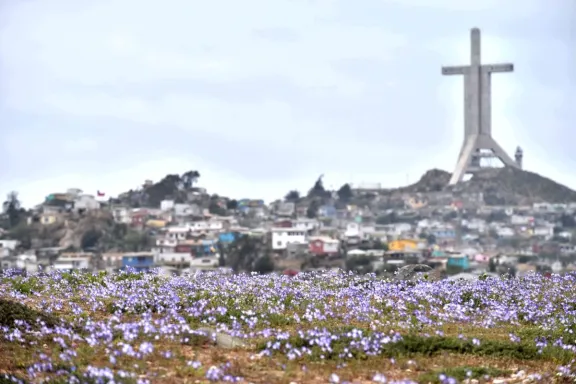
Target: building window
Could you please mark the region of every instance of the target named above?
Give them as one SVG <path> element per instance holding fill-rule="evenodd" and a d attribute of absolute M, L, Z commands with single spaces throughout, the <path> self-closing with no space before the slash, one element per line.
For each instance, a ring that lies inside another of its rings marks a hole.
<path fill-rule="evenodd" d="M 278 241 L 277 244 L 277 246 L 282 246 L 282 241 Z"/>

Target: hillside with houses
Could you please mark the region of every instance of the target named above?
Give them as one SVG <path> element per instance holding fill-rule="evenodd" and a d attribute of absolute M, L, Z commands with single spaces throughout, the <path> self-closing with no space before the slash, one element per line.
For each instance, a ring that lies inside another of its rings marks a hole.
<path fill-rule="evenodd" d="M 46 200 L 31 210 L 20 208 L 16 193 L 9 195 L 4 205 L 0 243 L 0 267 L 29 273 L 39 270 L 116 270 L 126 268 L 141 270 L 159 268 L 162 273 L 171 274 L 221 269 L 228 271 L 295 274 L 300 271 L 337 268 L 392 276 L 400 267 L 411 264 L 427 264 L 445 278 L 472 278 L 484 273 L 521 275 L 533 271 L 562 273 L 576 269 L 576 204 L 540 201 L 498 205 L 486 204 L 484 192 L 474 189 L 456 191 L 434 186 L 434 177 L 442 183 L 445 176 L 439 171 L 428 172 L 416 187 L 392 190 L 344 184 L 338 191 L 325 190 L 321 176 L 307 192 L 289 191 L 284 198 L 268 203 L 260 199 L 234 199 L 209 193 L 199 185 L 200 172 L 190 171 L 181 175 L 171 174 L 157 182 L 145 181 L 142 186 L 112 198 L 88 194 L 74 187 L 64 192 L 49 191 Z"/>

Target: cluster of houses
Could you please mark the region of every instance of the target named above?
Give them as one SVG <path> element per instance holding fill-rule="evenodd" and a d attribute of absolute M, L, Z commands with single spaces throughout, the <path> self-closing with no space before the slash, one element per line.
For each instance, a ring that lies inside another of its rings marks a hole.
<path fill-rule="evenodd" d="M 135 208 L 99 201 L 98 196 L 86 195 L 76 188 L 64 194 L 51 194 L 30 221 L 46 225 L 57 223 L 70 211 L 80 212 L 107 210 L 115 221 L 152 234 L 155 245 L 145 252 L 131 253 L 112 252 L 97 254 L 86 252 L 70 252 L 57 248 L 46 248 L 18 252 L 18 242 L 14 240 L 0 240 L 0 268 L 35 272 L 38 268 L 67 269 L 115 270 L 129 267 L 140 271 L 158 267 L 169 274 L 220 268 L 226 248 L 243 236 L 263 237 L 278 266 L 299 264 L 293 261 L 314 259 L 335 261 L 331 266 L 344 267 L 351 258 L 369 259 L 374 271 L 388 271 L 406 264 L 425 262 L 445 270 L 480 273 L 500 267 L 513 270 L 518 273 L 545 268 L 557 272 L 571 270 L 572 265 L 559 257 L 576 254 L 572 229 L 559 227 L 558 216 L 576 210 L 576 206 L 557 204 L 537 204 L 525 207 L 504 207 L 478 206 L 463 213 L 462 203 L 449 200 L 441 204 L 433 204 L 420 196 L 404 196 L 404 208 L 379 210 L 351 205 L 326 204 L 320 207 L 315 218 L 306 217 L 308 206 L 294 202 L 278 201 L 268 205 L 261 200 L 241 199 L 228 216 L 217 216 L 193 201 L 183 204 L 164 199 L 157 208 Z M 503 246 L 502 239 L 521 239 L 522 246 Z M 545 267 L 537 256 L 544 252 L 558 256 L 547 260 Z M 391 223 L 378 219 L 392 214 L 396 217 Z M 50 204 L 54 201 L 65 203 Z"/>

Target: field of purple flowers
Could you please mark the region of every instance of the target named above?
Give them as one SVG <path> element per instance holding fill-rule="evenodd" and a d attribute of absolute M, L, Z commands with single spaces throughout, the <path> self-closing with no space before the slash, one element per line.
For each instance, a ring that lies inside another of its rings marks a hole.
<path fill-rule="evenodd" d="M 534 275 L 518 279 L 481 277 L 475 281 L 406 282 L 386 281 L 369 275 L 361 276 L 340 272 L 301 274 L 293 278 L 274 275 L 229 275 L 210 273 L 173 277 L 127 272 L 112 274 L 55 273 L 27 276 L 0 275 L 0 383 L 25 382 L 86 383 L 194 383 L 217 382 L 272 383 L 448 383 L 517 382 L 570 383 L 576 376 L 576 275 L 545 277 Z"/>

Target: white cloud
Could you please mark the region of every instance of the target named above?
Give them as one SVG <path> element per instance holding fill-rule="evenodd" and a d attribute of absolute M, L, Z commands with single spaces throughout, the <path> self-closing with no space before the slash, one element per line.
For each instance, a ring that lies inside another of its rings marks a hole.
<path fill-rule="evenodd" d="M 99 143 L 95 140 L 88 138 L 82 138 L 78 140 L 67 139 L 62 141 L 61 148 L 68 153 L 85 154 L 88 152 L 92 152 L 99 149 Z"/>
<path fill-rule="evenodd" d="M 480 11 L 507 12 L 514 11 L 518 17 L 532 15 L 541 10 L 541 0 L 509 0 L 505 2 L 498 0 L 470 0 L 466 1 L 452 0 L 380 0 L 384 3 L 391 4 L 396 4 L 409 7 L 428 9 L 436 9 L 456 12 L 457 11 Z"/>
<path fill-rule="evenodd" d="M 240 142 L 274 142 L 280 132 L 286 132 L 290 137 L 308 133 L 315 127 L 314 134 L 321 134 L 322 126 L 315 125 L 311 122 L 299 120 L 292 114 L 290 104 L 272 101 L 257 103 L 233 103 L 211 98 L 191 97 L 184 95 L 173 94 L 159 100 L 151 101 L 135 98 L 116 98 L 103 94 L 89 95 L 79 98 L 72 94 L 54 95 L 45 101 L 48 105 L 69 115 L 114 117 L 152 125 L 151 130 L 157 131 L 159 126 L 175 126 L 191 132 L 206 132 Z"/>
<path fill-rule="evenodd" d="M 331 68 L 331 61 L 343 58 L 390 58 L 394 48 L 404 44 L 403 38 L 378 28 L 355 26 L 346 27 L 322 21 L 322 17 L 330 14 L 330 3 L 281 1 L 269 2 L 254 0 L 246 2 L 215 1 L 207 3 L 171 1 L 162 3 L 126 1 L 102 1 L 86 10 L 72 14 L 51 12 L 50 16 L 24 12 L 13 16 L 4 33 L 6 65 L 14 74 L 24 76 L 18 69 L 25 58 L 36 71 L 26 71 L 29 82 L 48 77 L 66 83 L 93 85 L 147 82 L 164 79 L 198 79 L 222 81 L 274 75 L 286 76 L 297 85 L 304 87 L 336 86 L 339 91 L 356 93 L 362 85 Z M 253 31 L 278 26 L 294 29 L 301 39 L 296 42 L 277 42 L 261 38 Z"/>
<path fill-rule="evenodd" d="M 36 3 L 36 8 L 23 7 L 12 16 L 2 35 L 2 50 L 7 70 L 11 73 L 6 103 L 13 109 L 36 113 L 56 113 L 80 116 L 107 116 L 150 124 L 170 124 L 194 131 L 217 133 L 240 140 L 270 140 L 280 130 L 296 133 L 324 131 L 317 123 L 294 118 L 289 105 L 273 100 L 256 104 L 236 104 L 220 100 L 175 93 L 161 94 L 152 102 L 132 96 L 121 98 L 89 90 L 66 92 L 66 86 L 109 86 L 121 88 L 123 84 L 150 83 L 163 80 L 200 80 L 218 83 L 278 75 L 317 97 L 359 98 L 368 85 L 337 70 L 331 63 L 344 58 L 366 58 L 391 59 L 395 49 L 405 43 L 403 37 L 378 28 L 357 26 L 340 26 L 322 18 L 330 18 L 333 1 L 310 2 L 276 1 L 272 3 L 259 0 L 244 2 L 216 1 L 207 3 L 176 1 L 157 3 L 126 0 L 97 2 L 85 9 L 65 12 Z M 259 37 L 255 30 L 280 27 L 292 28 L 300 39 L 293 42 L 276 42 Z"/>

